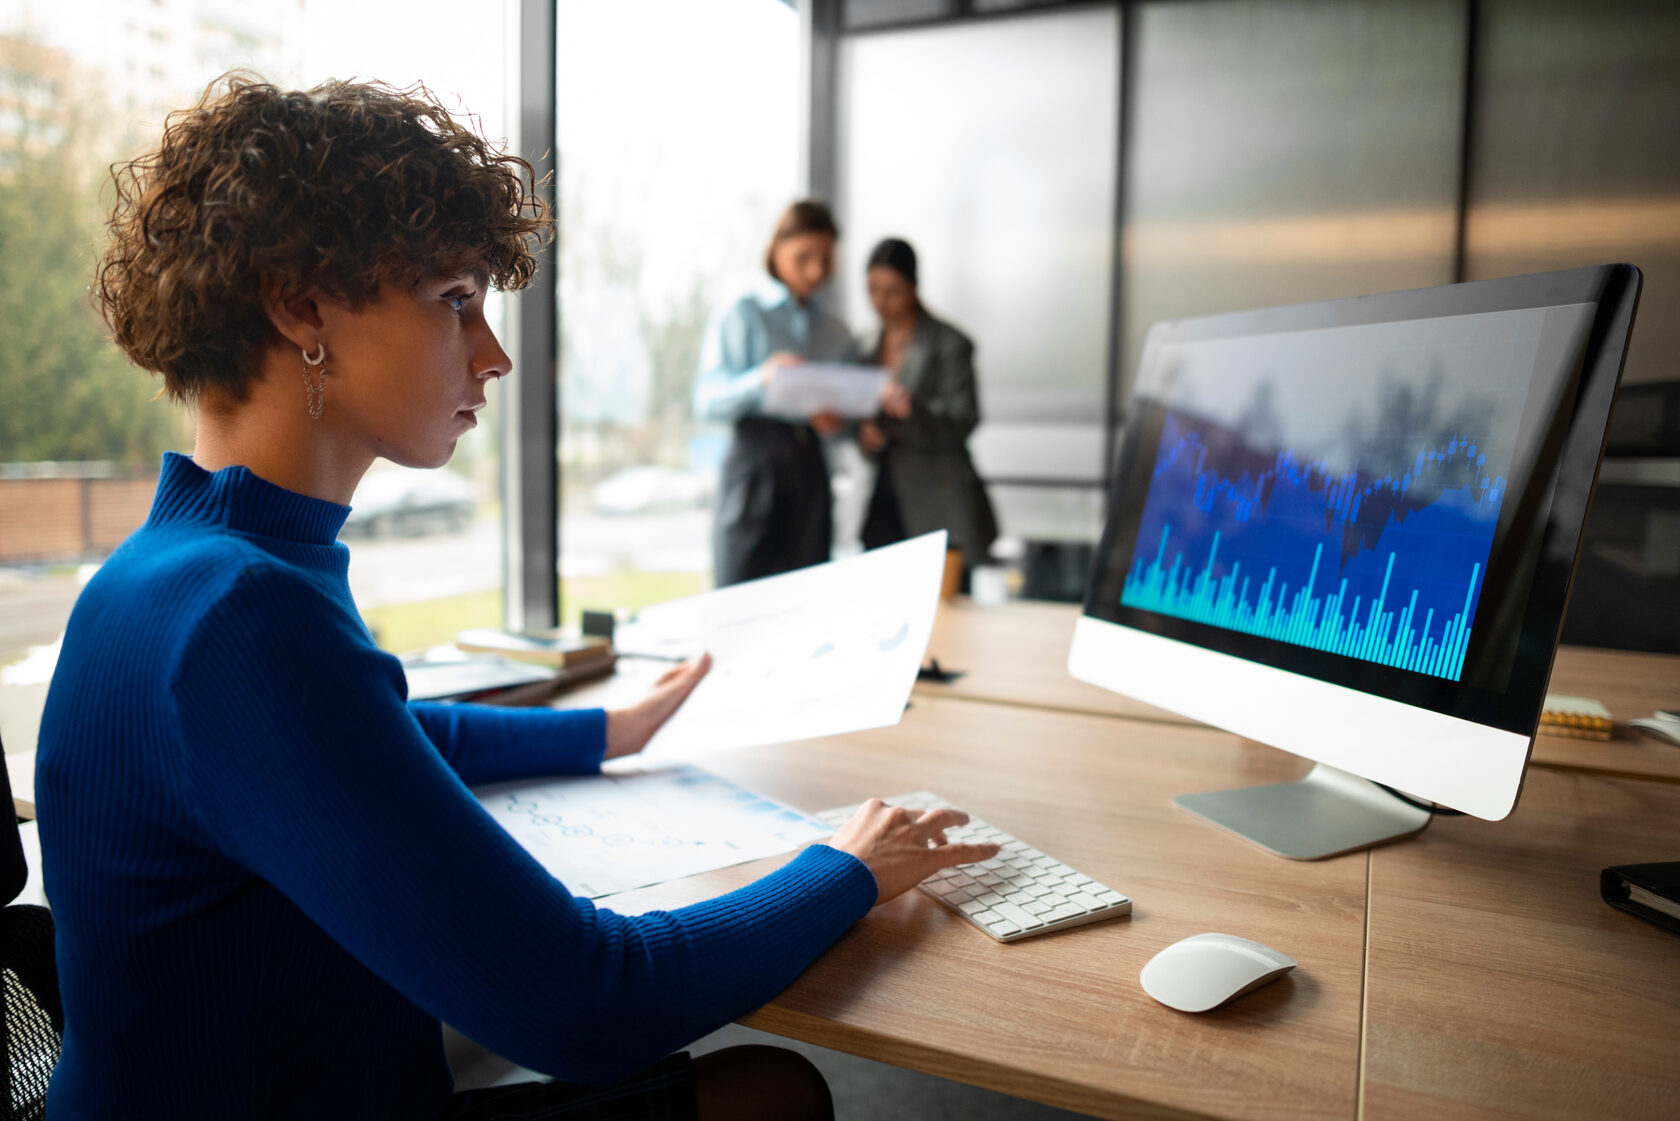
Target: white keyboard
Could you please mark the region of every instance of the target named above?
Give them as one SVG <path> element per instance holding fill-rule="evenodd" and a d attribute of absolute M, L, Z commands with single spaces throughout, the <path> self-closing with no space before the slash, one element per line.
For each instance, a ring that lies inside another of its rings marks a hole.
<path fill-rule="evenodd" d="M 948 840 L 975 843 L 995 842 L 1003 847 L 998 856 L 988 861 L 944 869 L 919 885 L 919 890 L 948 907 L 999 942 L 1011 942 L 1044 933 L 1129 914 L 1133 907 L 1130 899 L 980 819 L 971 817 L 968 824 L 946 830 Z M 889 804 L 911 809 L 931 809 L 950 805 L 943 799 L 924 791 L 885 799 Z M 817 813 L 815 817 L 836 828 L 850 818 L 857 805 Z"/>

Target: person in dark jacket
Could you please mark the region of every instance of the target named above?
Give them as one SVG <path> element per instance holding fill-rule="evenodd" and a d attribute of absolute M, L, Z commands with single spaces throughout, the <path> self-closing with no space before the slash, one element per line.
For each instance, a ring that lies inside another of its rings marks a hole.
<path fill-rule="evenodd" d="M 974 345 L 962 331 L 930 314 L 919 299 L 917 255 L 907 242 L 891 237 L 877 244 L 867 260 L 868 295 L 881 324 L 857 343 L 862 359 L 886 368 L 892 376 L 878 419 L 860 424 L 857 437 L 864 452 L 878 463 L 876 481 L 862 533 L 864 547 L 873 548 L 941 529 L 948 530 L 950 548 L 961 551 L 965 569 L 983 561 L 998 532 L 993 509 L 965 445 L 980 419 L 973 360 Z"/>

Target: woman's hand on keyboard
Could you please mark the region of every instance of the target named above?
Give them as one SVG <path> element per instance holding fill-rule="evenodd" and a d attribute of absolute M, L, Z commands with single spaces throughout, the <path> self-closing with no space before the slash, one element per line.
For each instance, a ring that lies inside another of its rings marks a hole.
<path fill-rule="evenodd" d="M 968 815 L 957 809 L 911 810 L 888 805 L 877 798 L 864 803 L 836 833 L 829 844 L 862 860 L 875 877 L 878 889 L 877 905 L 903 894 L 943 867 L 989 860 L 999 852 L 998 844 L 948 843 L 944 830 L 967 823 Z"/>

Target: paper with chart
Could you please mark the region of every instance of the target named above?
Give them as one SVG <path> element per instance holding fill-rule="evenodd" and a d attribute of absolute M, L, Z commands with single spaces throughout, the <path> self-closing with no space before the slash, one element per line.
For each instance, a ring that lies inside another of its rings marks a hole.
<path fill-rule="evenodd" d="M 644 611 L 642 622 L 650 637 L 664 629 L 672 645 L 710 652 L 714 665 L 684 704 L 656 734 L 645 753 L 671 755 L 812 738 L 896 724 L 901 717 L 930 637 L 945 562 L 946 534 L 940 531 L 849 558 L 721 589 Z M 676 630 L 695 627 L 691 642 L 677 640 Z"/>
<path fill-rule="evenodd" d="M 799 811 L 756 794 L 691 764 L 673 763 L 657 767 L 583 776 L 502 783 L 475 788 L 474 792 L 491 816 L 575 895 L 596 898 L 789 851 L 832 834 L 831 828 Z"/>
<path fill-rule="evenodd" d="M 765 389 L 762 411 L 773 416 L 804 419 L 824 410 L 852 419 L 873 418 L 879 410 L 881 394 L 889 376 L 885 368 L 841 363 L 808 363 L 778 369 Z"/>

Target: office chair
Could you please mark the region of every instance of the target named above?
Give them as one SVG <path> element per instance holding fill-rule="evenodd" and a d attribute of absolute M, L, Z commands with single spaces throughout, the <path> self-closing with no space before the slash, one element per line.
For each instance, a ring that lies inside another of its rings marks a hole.
<path fill-rule="evenodd" d="M 54 930 L 50 912 L 45 907 L 12 903 L 27 883 L 28 868 L 14 813 L 14 829 L 0 831 L 0 872 L 6 906 L 0 909 L 0 973 L 4 980 L 3 1014 L 0 1018 L 0 1045 L 6 1060 L 6 1087 L 0 1102 L 0 1117 L 8 1121 L 38 1121 L 43 1116 L 48 1083 L 60 1052 L 63 1020 L 54 955 Z M 12 804 L 9 775 L 5 781 L 6 804 Z"/>

